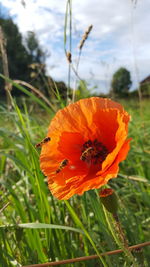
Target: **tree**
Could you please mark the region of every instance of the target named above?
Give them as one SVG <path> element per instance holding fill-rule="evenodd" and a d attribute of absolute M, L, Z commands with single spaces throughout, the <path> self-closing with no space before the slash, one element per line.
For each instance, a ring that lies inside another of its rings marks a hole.
<path fill-rule="evenodd" d="M 6 19 L 0 18 L 0 23 L 2 27 L 6 41 L 6 51 L 8 59 L 9 70 L 10 78 L 17 79 L 23 79 L 28 80 L 29 76 L 29 71 L 28 66 L 30 58 L 28 53 L 22 43 L 22 37 L 20 33 L 19 32 L 18 28 L 13 22 L 11 18 Z"/>
<path fill-rule="evenodd" d="M 125 96 L 127 96 L 132 83 L 130 75 L 130 72 L 125 68 L 122 67 L 120 68 L 114 73 L 111 84 L 112 89 L 112 93 L 116 95 Z"/>
<path fill-rule="evenodd" d="M 25 44 L 27 48 L 28 52 L 31 57 L 32 62 L 41 63 L 42 65 L 45 61 L 46 53 L 44 52 L 43 51 L 39 45 L 39 42 L 37 38 L 35 33 L 31 31 L 28 31 L 27 36 L 25 40 Z"/>
<path fill-rule="evenodd" d="M 42 65 L 43 64 L 42 69 L 42 75 L 46 75 L 45 65 L 43 63 L 45 61 L 44 53 L 40 47 L 37 39 L 34 33 L 33 32 L 29 32 L 24 45 L 23 42 L 22 36 L 20 33 L 17 26 L 12 20 L 11 18 L 6 18 L 0 17 L 0 24 L 2 28 L 3 34 L 6 42 L 5 47 L 6 52 L 8 60 L 8 64 L 9 74 L 10 78 L 14 80 L 16 79 L 18 80 L 22 80 L 28 83 L 32 81 L 32 85 L 37 87 L 43 89 L 43 81 L 41 78 L 37 80 L 32 78 L 33 69 L 30 66 L 33 64 L 37 63 Z M 0 95 L 1 95 L 5 94 L 4 87 L 4 81 L 1 81 L 0 86 Z M 14 87 L 12 93 L 16 95 L 20 95 L 21 92 L 15 88 Z M 4 73 L 3 70 L 2 58 L 0 55 L 0 72 Z"/>
<path fill-rule="evenodd" d="M 62 98 L 66 98 L 67 86 L 62 82 L 56 82 L 51 79 L 46 73 L 46 68 L 45 61 L 47 54 L 40 46 L 37 38 L 34 32 L 29 31 L 23 43 L 23 38 L 19 31 L 17 26 L 11 18 L 5 18 L 0 15 L 0 23 L 5 39 L 5 48 L 8 60 L 8 64 L 9 76 L 12 80 L 20 80 L 28 83 L 42 91 L 45 95 L 51 98 L 55 94 L 56 88 L 58 89 Z M 4 81 L 2 79 L 0 82 L 0 96 L 5 95 L 4 85 Z M 3 60 L 0 52 L 0 73 L 4 73 Z M 23 93 L 18 90 L 14 87 L 13 86 L 12 95 L 19 95 Z"/>

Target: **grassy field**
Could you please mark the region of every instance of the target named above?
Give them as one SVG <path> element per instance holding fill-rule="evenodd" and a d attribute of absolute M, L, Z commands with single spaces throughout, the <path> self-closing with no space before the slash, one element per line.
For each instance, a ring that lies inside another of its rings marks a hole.
<path fill-rule="evenodd" d="M 46 179 L 41 172 L 39 166 L 39 158 L 40 150 L 35 150 L 35 144 L 45 137 L 50 120 L 54 114 L 48 106 L 42 108 L 35 98 L 35 104 L 26 104 L 25 98 L 20 109 L 14 101 L 13 108 L 10 112 L 2 103 L 0 107 L 0 171 L 1 175 L 0 184 L 0 241 L 0 266 L 5 267 L 26 265 L 40 263 L 90 255 L 119 248 L 115 241 L 107 224 L 105 215 L 96 190 L 86 192 L 83 196 L 74 196 L 68 201 L 59 201 L 52 196 L 48 189 Z M 150 156 L 150 119 L 149 100 L 143 100 L 140 108 L 137 100 L 129 100 L 131 101 L 120 100 L 132 117 L 129 129 L 129 136 L 132 137 L 131 148 L 126 161 L 120 163 L 120 171 L 117 179 L 114 179 L 109 183 L 116 192 L 119 199 L 119 210 L 118 214 L 123 228 L 130 245 L 141 243 L 149 240 L 150 212 L 149 214 L 150 176 L 149 160 Z M 77 263 L 73 266 L 132 266 L 129 260 L 124 253 L 102 258 L 104 262 L 98 259 Z M 133 266 L 149 266 L 150 258 L 150 247 L 146 247 L 141 250 L 133 253 L 135 259 L 136 265 Z M 68 264 L 64 266 L 72 266 L 74 265 Z"/>

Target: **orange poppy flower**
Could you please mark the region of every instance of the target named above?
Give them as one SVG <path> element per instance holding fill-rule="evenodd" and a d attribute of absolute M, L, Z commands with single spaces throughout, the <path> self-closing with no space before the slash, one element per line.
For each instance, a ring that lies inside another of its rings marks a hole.
<path fill-rule="evenodd" d="M 50 141 L 43 143 L 40 158 L 40 166 L 42 171 L 48 178 L 48 185 L 53 195 L 60 199 L 68 199 L 75 194 L 81 195 L 86 191 L 92 189 L 99 188 L 107 183 L 112 178 L 116 177 L 119 169 L 118 164 L 125 159 L 129 150 L 129 145 L 130 139 L 127 139 L 128 125 L 130 117 L 120 104 L 109 99 L 96 97 L 85 99 L 83 99 L 73 104 L 71 104 L 58 112 L 52 120 L 50 124 L 47 137 L 49 137 Z"/>

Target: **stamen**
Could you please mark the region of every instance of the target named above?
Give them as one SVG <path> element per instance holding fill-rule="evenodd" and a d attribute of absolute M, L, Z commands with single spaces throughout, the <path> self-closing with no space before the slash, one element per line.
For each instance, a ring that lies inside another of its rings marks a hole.
<path fill-rule="evenodd" d="M 87 162 L 88 164 L 90 160 L 92 164 L 99 164 L 103 162 L 108 154 L 108 151 L 106 147 L 100 142 L 96 139 L 93 141 L 89 140 L 83 144 L 81 151 L 82 153 L 80 159 L 81 160 Z"/>

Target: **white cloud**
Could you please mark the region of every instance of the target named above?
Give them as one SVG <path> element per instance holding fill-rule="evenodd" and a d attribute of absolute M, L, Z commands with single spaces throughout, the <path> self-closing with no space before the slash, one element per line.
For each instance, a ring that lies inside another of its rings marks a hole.
<path fill-rule="evenodd" d="M 135 9 L 131 0 L 126 1 L 114 0 L 96 0 L 92 1 L 88 0 L 72 0 L 73 38 L 74 44 L 78 43 L 85 29 L 92 23 L 94 27 L 90 35 L 84 46 L 79 69 L 80 76 L 84 79 L 91 80 L 91 70 L 94 75 L 93 79 L 106 90 L 105 84 L 109 88 L 109 83 L 114 72 L 121 66 L 127 67 L 131 71 L 134 87 L 137 83 L 137 80 L 142 79 L 149 74 L 150 66 L 150 37 L 149 30 L 150 18 L 149 16 L 150 4 L 149 0 L 142 1 L 138 0 Z M 3 5 L 9 9 L 10 14 L 18 25 L 20 30 L 24 34 L 30 30 L 35 31 L 42 46 L 46 48 L 51 53 L 51 57 L 47 59 L 49 73 L 56 79 L 67 81 L 67 62 L 65 58 L 63 47 L 63 35 L 64 23 L 66 4 L 66 0 L 24 0 L 26 6 L 24 7 L 21 0 L 4 0 Z M 73 49 L 73 58 L 76 58 L 77 48 Z M 139 74 L 137 79 L 136 68 L 138 68 Z M 55 65 L 56 67 L 51 69 L 50 65 Z"/>

